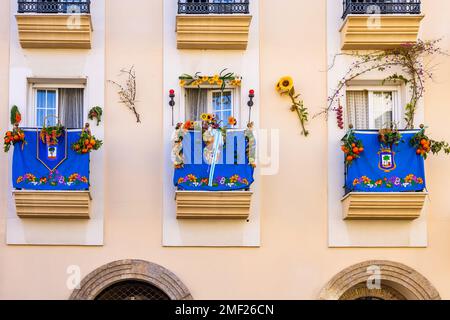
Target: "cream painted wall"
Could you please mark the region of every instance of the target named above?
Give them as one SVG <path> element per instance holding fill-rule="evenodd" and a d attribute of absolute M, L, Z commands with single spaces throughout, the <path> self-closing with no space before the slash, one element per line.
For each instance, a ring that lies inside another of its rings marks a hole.
<path fill-rule="evenodd" d="M 281 128 L 281 167 L 279 175 L 261 178 L 262 207 L 261 214 L 261 249 L 165 248 L 161 247 L 162 231 L 162 173 L 163 163 L 162 118 L 163 95 L 162 70 L 163 56 L 162 52 L 163 30 L 162 0 L 133 0 L 133 5 L 123 6 L 123 0 L 107 0 L 107 33 L 106 78 L 110 79 L 116 76 L 120 68 L 135 64 L 137 71 L 140 108 L 145 123 L 136 126 L 133 116 L 118 103 L 113 89 L 106 84 L 107 110 L 105 117 L 105 137 L 109 142 L 105 147 L 105 246 L 100 248 L 5 246 L 4 237 L 0 242 L 0 298 L 16 299 L 21 298 L 66 299 L 71 293 L 66 287 L 66 268 L 70 265 L 80 265 L 83 275 L 111 261 L 128 258 L 144 259 L 160 264 L 177 274 L 197 299 L 315 299 L 326 282 L 343 269 L 355 263 L 375 259 L 385 259 L 404 263 L 417 270 L 430 280 L 444 298 L 450 299 L 450 231 L 450 204 L 446 193 L 450 186 L 449 158 L 432 158 L 427 165 L 431 202 L 428 220 L 429 244 L 428 249 L 328 249 L 327 224 L 327 124 L 321 118 L 310 123 L 311 137 L 307 139 L 300 136 L 298 120 L 289 110 L 288 102 L 274 93 L 274 84 L 281 75 L 292 74 L 312 114 L 318 112 L 326 104 L 327 88 L 326 64 L 327 60 L 326 1 L 288 0 L 261 0 L 261 128 Z M 450 119 L 450 110 L 446 104 L 450 99 L 450 59 L 442 63 L 436 73 L 439 83 L 430 84 L 427 94 L 426 117 L 434 135 L 450 140 L 446 119 Z M 446 15 L 450 10 L 449 0 L 423 0 L 427 17 L 423 23 L 425 36 L 447 35 L 442 45 L 450 50 L 449 22 Z M 7 16 L 0 11 L 0 69 L 8 70 L 8 39 L 3 39 L 8 32 Z M 0 205 L 0 234 L 4 235 L 4 200 Z M 0 93 L 7 94 L 7 79 L 0 73 Z M 6 126 L 7 109 L 0 108 L 0 126 Z M 5 168 L 0 166 L 0 184 L 5 189 Z M 8 101 L 0 94 L 2 106 Z M 2 189 L 0 200 L 4 195 L 10 191 Z"/>

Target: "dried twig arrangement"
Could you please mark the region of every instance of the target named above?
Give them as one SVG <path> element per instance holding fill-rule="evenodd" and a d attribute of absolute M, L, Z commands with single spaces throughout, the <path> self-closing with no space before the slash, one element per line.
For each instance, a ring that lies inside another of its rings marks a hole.
<path fill-rule="evenodd" d="M 108 80 L 118 88 L 118 94 L 120 98 L 120 103 L 124 104 L 127 108 L 131 110 L 134 114 L 138 123 L 141 123 L 140 115 L 137 111 L 136 106 L 136 76 L 135 67 L 133 66 L 129 69 L 122 69 L 120 75 L 127 75 L 128 78 L 124 86 L 114 81 Z"/>

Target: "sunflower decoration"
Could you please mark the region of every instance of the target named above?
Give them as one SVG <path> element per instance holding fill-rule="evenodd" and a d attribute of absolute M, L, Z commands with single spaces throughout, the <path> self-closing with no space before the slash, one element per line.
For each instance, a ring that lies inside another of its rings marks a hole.
<path fill-rule="evenodd" d="M 226 72 L 227 69 L 223 69 L 220 73 L 213 76 L 209 76 L 203 75 L 199 72 L 195 73 L 194 75 L 184 74 L 179 77 L 180 83 L 180 87 L 192 86 L 200 88 L 202 85 L 219 86 L 223 92 L 227 85 L 236 86 L 241 86 L 241 79 L 237 75 L 232 72 Z"/>
<path fill-rule="evenodd" d="M 292 112 L 296 112 L 299 118 L 301 125 L 302 129 L 302 133 L 305 137 L 309 135 L 309 131 L 306 129 L 306 125 L 309 120 L 309 114 L 308 109 L 304 106 L 304 102 L 300 98 L 300 94 L 297 94 L 295 89 L 294 84 L 293 78 L 289 76 L 285 76 L 280 79 L 276 85 L 276 91 L 282 96 L 289 96 L 292 102 L 291 109 Z"/>

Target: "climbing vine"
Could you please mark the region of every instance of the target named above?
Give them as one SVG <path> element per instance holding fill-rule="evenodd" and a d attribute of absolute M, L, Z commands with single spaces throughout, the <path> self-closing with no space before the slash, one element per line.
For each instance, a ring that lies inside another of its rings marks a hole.
<path fill-rule="evenodd" d="M 338 56 L 350 56 L 356 58 L 345 75 L 340 80 L 336 88 L 328 99 L 328 107 L 315 116 L 324 115 L 328 116 L 329 112 L 339 110 L 334 108 L 342 96 L 342 91 L 349 82 L 359 77 L 372 71 L 378 71 L 382 72 L 396 68 L 401 68 L 401 73 L 395 72 L 384 79 L 383 83 L 389 82 L 402 83 L 410 87 L 411 93 L 411 98 L 409 102 L 405 107 L 405 115 L 406 129 L 414 129 L 415 114 L 420 100 L 423 96 L 425 91 L 425 84 L 427 80 L 433 79 L 433 66 L 427 65 L 424 58 L 430 58 L 437 55 L 448 55 L 439 48 L 439 40 L 425 41 L 420 40 L 416 43 L 406 43 L 399 47 L 394 49 L 385 50 L 366 53 L 355 52 L 349 53 L 341 53 L 335 56 L 335 61 Z M 335 65 L 333 61 L 330 70 Z"/>

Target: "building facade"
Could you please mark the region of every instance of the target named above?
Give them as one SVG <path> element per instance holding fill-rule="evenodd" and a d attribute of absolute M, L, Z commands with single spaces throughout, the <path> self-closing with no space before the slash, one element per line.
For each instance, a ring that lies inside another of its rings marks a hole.
<path fill-rule="evenodd" d="M 346 192 L 342 187 L 347 181 L 341 142 L 350 124 L 361 133 L 381 129 L 390 123 L 413 130 L 425 123 L 433 137 L 450 140 L 447 122 L 450 113 L 445 106 L 450 97 L 450 58 L 436 53 L 422 64 L 431 67 L 433 75 L 417 104 L 412 126 L 408 126 L 407 105 L 414 93 L 410 84 L 387 77 L 406 71 L 398 64 L 389 69 L 376 69 L 346 82 L 328 113 L 324 113 L 337 86 L 358 59 L 353 53 L 410 47 L 417 43 L 438 39 L 441 52 L 450 52 L 450 24 L 446 18 L 450 5 L 447 0 L 385 1 L 374 5 L 373 1 L 305 0 L 196 1 L 154 0 L 29 1 L 3 0 L 0 21 L 0 132 L 11 130 L 10 111 L 13 104 L 19 107 L 26 136 L 61 121 L 70 132 L 82 129 L 87 121 L 93 134 L 105 144 L 90 155 L 88 191 L 18 189 L 15 168 L 19 146 L 0 157 L 0 299 L 393 299 L 450 299 L 450 235 L 450 204 L 445 193 L 450 186 L 449 162 L 446 155 L 430 156 L 425 163 L 426 185 L 420 192 Z M 243 191 L 197 191 L 174 187 L 174 129 L 178 123 L 198 120 L 202 113 L 212 114 L 225 123 L 231 115 L 244 130 L 250 122 L 257 142 L 253 185 L 244 179 L 223 176 L 225 186 L 244 185 Z M 309 111 L 308 136 L 304 136 L 289 98 L 276 93 L 275 83 L 289 74 Z M 136 81 L 135 113 L 121 102 L 116 83 L 126 86 L 129 75 L 130 70 Z M 102 122 L 89 121 L 90 109 L 99 105 L 103 111 Z M 390 151 L 400 169 L 402 153 Z M 398 187 L 414 184 L 405 178 Z M 419 176 L 414 183 L 424 185 Z"/>

